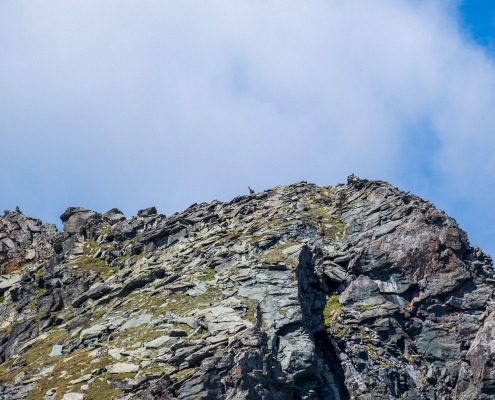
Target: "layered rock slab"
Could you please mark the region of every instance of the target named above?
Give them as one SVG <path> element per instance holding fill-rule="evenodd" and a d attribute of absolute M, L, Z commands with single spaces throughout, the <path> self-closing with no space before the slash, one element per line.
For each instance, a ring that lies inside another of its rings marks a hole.
<path fill-rule="evenodd" d="M 24 216 L 17 210 L 0 217 L 1 262 L 5 272 L 0 282 L 2 326 L 0 353 L 1 398 L 8 399 L 114 398 L 129 399 L 486 399 L 495 398 L 494 335 L 494 278 L 491 258 L 469 242 L 455 221 L 429 203 L 381 181 L 367 181 L 350 176 L 347 185 L 320 187 L 305 182 L 276 188 L 254 195 L 237 197 L 229 203 L 196 204 L 168 218 L 150 207 L 129 220 L 116 208 L 102 215 L 79 207 L 70 208 L 61 216 L 65 229 L 60 233 L 51 225 Z"/>

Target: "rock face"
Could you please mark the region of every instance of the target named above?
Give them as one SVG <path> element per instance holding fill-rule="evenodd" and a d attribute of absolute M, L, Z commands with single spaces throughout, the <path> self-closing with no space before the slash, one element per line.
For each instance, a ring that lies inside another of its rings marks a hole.
<path fill-rule="evenodd" d="M 466 235 L 452 219 L 424 200 L 405 193 L 384 182 L 361 180 L 351 175 L 346 185 L 320 187 L 304 182 L 234 199 L 229 203 L 196 204 L 167 218 L 151 207 L 140 212 L 129 220 L 116 208 L 102 215 L 79 207 L 70 208 L 62 215 L 63 231 L 13 210 L 0 217 L 1 316 L 0 345 L 0 399 L 264 399 L 268 400 L 297 399 L 495 399 L 495 281 L 491 258 L 476 247 L 470 247 Z"/>

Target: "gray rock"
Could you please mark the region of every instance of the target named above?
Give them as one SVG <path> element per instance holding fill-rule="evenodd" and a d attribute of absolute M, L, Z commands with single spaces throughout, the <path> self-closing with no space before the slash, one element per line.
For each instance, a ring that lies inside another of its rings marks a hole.
<path fill-rule="evenodd" d="M 157 214 L 157 211 L 155 207 L 153 207 L 155 206 L 140 210 L 139 210 L 137 214 L 140 217 L 145 217 L 152 216 Z"/>
<path fill-rule="evenodd" d="M 171 336 L 162 336 L 160 337 L 155 339 L 144 344 L 146 348 L 159 348 L 169 343 L 173 345 L 174 341 Z"/>
<path fill-rule="evenodd" d="M 76 307 L 82 304 L 87 300 L 91 298 L 92 299 L 97 299 L 101 297 L 110 292 L 111 292 L 111 288 L 107 285 L 100 282 L 98 282 L 93 285 L 85 292 L 72 301 L 72 305 Z"/>
<path fill-rule="evenodd" d="M 99 337 L 101 336 L 108 331 L 108 326 L 103 324 L 96 324 L 94 325 L 81 331 L 80 336 L 80 340 L 85 340 Z"/>
<path fill-rule="evenodd" d="M 83 209 L 82 207 L 70 207 L 60 217 L 64 226 L 64 231 L 68 233 L 79 233 L 81 229 L 85 227 L 88 222 L 93 219 L 97 220 L 101 218 L 101 215 L 92 211 Z"/>
<path fill-rule="evenodd" d="M 104 221 L 105 221 L 111 225 L 113 225 L 119 222 L 127 220 L 126 219 L 124 215 L 119 209 L 115 208 L 113 208 L 105 213 L 102 217 Z"/>
<path fill-rule="evenodd" d="M 15 284 L 21 281 L 22 277 L 19 275 L 15 275 L 13 276 L 0 276 L 0 293 L 4 292 L 10 288 Z"/>
<path fill-rule="evenodd" d="M 123 363 L 118 363 L 107 366 L 106 369 L 108 373 L 112 374 L 127 373 L 136 372 L 139 370 L 139 366 L 132 363 L 125 363 L 121 362 Z"/>
<path fill-rule="evenodd" d="M 361 274 L 356 280 L 351 283 L 340 297 L 340 302 L 345 305 L 361 305 L 378 306 L 384 304 L 386 301 L 384 297 L 380 294 L 379 286 L 372 280 Z"/>
<path fill-rule="evenodd" d="M 151 320 L 152 316 L 152 314 L 143 314 L 131 319 L 124 323 L 120 328 L 120 330 L 124 330 L 138 327 L 142 325 L 148 324 Z"/>
<path fill-rule="evenodd" d="M 51 357 L 58 356 L 62 356 L 63 345 L 54 345 L 49 355 Z"/>
<path fill-rule="evenodd" d="M 70 381 L 69 384 L 73 385 L 76 384 L 89 381 L 93 377 L 92 374 L 87 374 L 75 379 Z"/>
<path fill-rule="evenodd" d="M 329 266 L 325 266 L 324 271 L 326 275 L 327 275 L 329 279 L 335 282 L 340 282 L 338 283 L 345 281 L 346 277 L 347 277 L 347 273 L 341 266 L 337 265 L 327 265 Z"/>
<path fill-rule="evenodd" d="M 362 180 L 352 175 L 345 186 L 321 187 L 304 182 L 279 187 L 251 196 L 240 196 L 227 203 L 218 202 L 197 204 L 171 216 L 158 215 L 155 208 L 140 211 L 137 217 L 127 220 L 117 208 L 102 215 L 82 208 L 70 208 L 63 214 L 64 232 L 14 210 L 0 217 L 0 263 L 5 275 L 0 280 L 2 329 L 0 333 L 0 362 L 8 372 L 0 387 L 0 397 L 9 400 L 22 399 L 45 391 L 47 383 L 66 379 L 68 395 L 80 396 L 104 378 L 111 389 L 119 389 L 127 399 L 295 399 L 318 400 L 343 399 L 495 399 L 495 359 L 494 350 L 495 280 L 492 259 L 479 248 L 470 246 L 466 235 L 452 219 L 429 203 L 383 182 Z M 46 340 L 56 344 L 49 355 L 40 344 Z M 44 399 L 53 400 L 56 391 L 47 391 Z"/>
<path fill-rule="evenodd" d="M 84 398 L 84 394 L 75 392 L 70 392 L 65 394 L 64 395 L 62 399 L 63 400 L 83 400 Z"/>

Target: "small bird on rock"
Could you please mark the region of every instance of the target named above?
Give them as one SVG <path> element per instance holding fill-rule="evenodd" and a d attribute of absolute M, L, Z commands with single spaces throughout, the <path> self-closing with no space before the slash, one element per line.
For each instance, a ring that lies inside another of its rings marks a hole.
<path fill-rule="evenodd" d="M 251 186 L 248 186 L 250 193 L 251 194 L 255 194 L 255 190 L 251 188 L 249 187 Z"/>

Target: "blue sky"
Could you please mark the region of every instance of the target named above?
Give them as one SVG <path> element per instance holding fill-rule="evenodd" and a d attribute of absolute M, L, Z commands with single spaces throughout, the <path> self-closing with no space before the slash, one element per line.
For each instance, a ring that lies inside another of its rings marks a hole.
<path fill-rule="evenodd" d="M 467 31 L 465 33 L 478 43 L 483 46 L 493 55 L 495 48 L 495 2 L 488 0 L 465 0 L 460 3 L 459 8 L 460 25 Z"/>
<path fill-rule="evenodd" d="M 117 206 L 130 218 L 138 209 L 153 205 L 168 215 L 198 201 L 228 200 L 247 191 L 247 185 L 259 190 L 303 180 L 328 185 L 344 182 L 351 172 L 368 179 L 382 179 L 429 200 L 455 218 L 468 233 L 472 243 L 495 255 L 495 50 L 495 6 L 486 1 L 398 0 L 313 0 L 253 0 L 196 2 L 108 0 L 62 1 L 45 2 L 14 0 L 0 3 L 0 208 L 11 209 L 18 205 L 24 213 L 59 224 L 59 217 L 67 206 L 81 206 L 101 212 Z"/>

